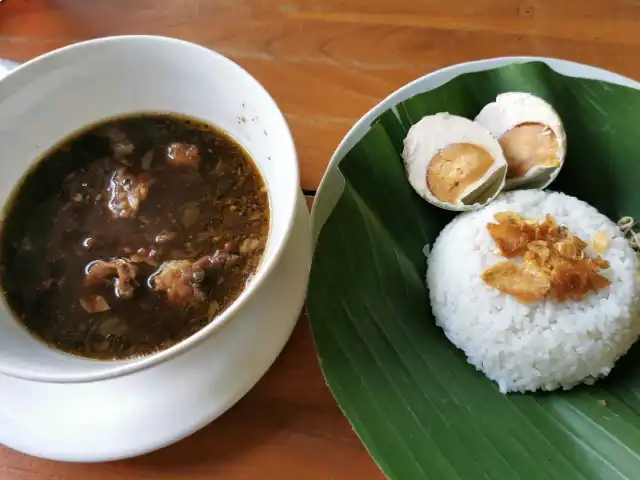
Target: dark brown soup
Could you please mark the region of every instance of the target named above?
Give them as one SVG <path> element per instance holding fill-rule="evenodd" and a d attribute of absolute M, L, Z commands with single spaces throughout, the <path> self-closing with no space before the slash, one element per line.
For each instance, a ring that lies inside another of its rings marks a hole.
<path fill-rule="evenodd" d="M 32 334 L 64 352 L 97 359 L 118 359 L 147 354 L 167 348 L 201 329 L 236 299 L 258 267 L 269 230 L 269 208 L 266 187 L 255 164 L 234 140 L 212 127 L 190 119 L 170 115 L 146 114 L 114 119 L 81 132 L 59 144 L 26 175 L 5 213 L 0 250 L 2 286 L 10 308 Z"/>

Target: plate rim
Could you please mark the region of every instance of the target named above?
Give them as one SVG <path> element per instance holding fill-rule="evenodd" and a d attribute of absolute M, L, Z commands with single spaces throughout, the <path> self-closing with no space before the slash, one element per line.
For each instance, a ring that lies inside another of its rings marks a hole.
<path fill-rule="evenodd" d="M 338 164 L 344 156 L 370 129 L 370 124 L 384 112 L 411 96 L 438 88 L 461 74 L 484 71 L 511 64 L 529 62 L 542 62 L 558 73 L 570 77 L 599 80 L 640 90 L 640 82 L 606 69 L 584 63 L 552 57 L 530 56 L 504 56 L 468 61 L 447 66 L 425 74 L 394 90 L 360 117 L 344 136 L 333 152 L 316 191 L 310 217 L 314 250 L 325 222 L 330 216 L 343 192 L 345 184 L 344 178 L 338 169 Z M 355 433 L 381 473 L 386 474 L 386 468 L 373 453 L 361 437 L 360 432 Z M 333 387 L 324 379 L 339 408 L 343 410 L 334 393 Z M 324 378 L 325 374 L 323 365 L 320 361 L 321 370 Z M 316 256 L 314 251 L 312 266 Z M 316 355 L 321 355 L 316 347 Z M 427 89 L 423 86 L 431 84 Z"/>

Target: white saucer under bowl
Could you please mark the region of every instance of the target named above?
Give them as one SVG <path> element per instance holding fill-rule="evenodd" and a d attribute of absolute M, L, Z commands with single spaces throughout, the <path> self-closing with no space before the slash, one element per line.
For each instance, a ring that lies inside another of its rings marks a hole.
<path fill-rule="evenodd" d="M 311 250 L 309 216 L 304 197 L 300 193 L 294 226 L 282 256 L 268 280 L 231 322 L 193 349 L 180 356 L 150 369 L 115 379 L 83 384 L 58 384 L 33 382 L 0 375 L 0 443 L 31 455 L 60 461 L 93 462 L 114 460 L 140 455 L 164 447 L 189 435 L 211 422 L 232 406 L 254 386 L 272 364 L 288 340 L 303 307 L 310 264 Z"/>

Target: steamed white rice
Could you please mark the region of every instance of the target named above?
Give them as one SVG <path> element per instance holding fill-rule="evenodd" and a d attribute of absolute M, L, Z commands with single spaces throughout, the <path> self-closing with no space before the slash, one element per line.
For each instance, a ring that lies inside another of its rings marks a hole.
<path fill-rule="evenodd" d="M 638 306 L 637 256 L 616 224 L 589 205 L 575 198 L 559 193 L 534 190 L 521 190 L 503 194 L 485 208 L 457 216 L 439 235 L 428 256 L 427 281 L 433 313 L 438 324 L 452 343 L 465 352 L 468 361 L 497 384 L 502 393 L 542 390 L 568 389 L 582 382 L 591 384 L 599 377 L 608 375 L 617 359 L 627 352 L 640 333 Z M 503 260 L 486 228 L 496 212 L 513 211 L 530 218 L 537 218 L 547 213 L 588 243 L 596 232 L 604 232 L 610 240 L 608 249 L 602 256 L 612 267 L 600 272 L 613 282 L 610 286 L 596 293 L 589 293 L 582 302 L 570 301 L 560 302 L 549 300 L 528 305 L 521 304 L 514 298 L 486 285 L 480 277 L 485 269 Z"/>

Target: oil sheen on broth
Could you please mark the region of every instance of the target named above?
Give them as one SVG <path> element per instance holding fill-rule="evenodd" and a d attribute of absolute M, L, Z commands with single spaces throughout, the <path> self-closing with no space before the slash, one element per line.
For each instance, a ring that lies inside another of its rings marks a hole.
<path fill-rule="evenodd" d="M 258 267 L 269 231 L 269 203 L 265 184 L 255 164 L 234 140 L 212 127 L 195 120 L 171 115 L 147 114 L 113 119 L 78 133 L 55 147 L 26 175 L 7 208 L 1 240 L 1 276 L 5 298 L 16 317 L 35 336 L 63 352 L 96 359 L 120 359 L 148 354 L 171 346 L 203 328 L 237 298 Z"/>

